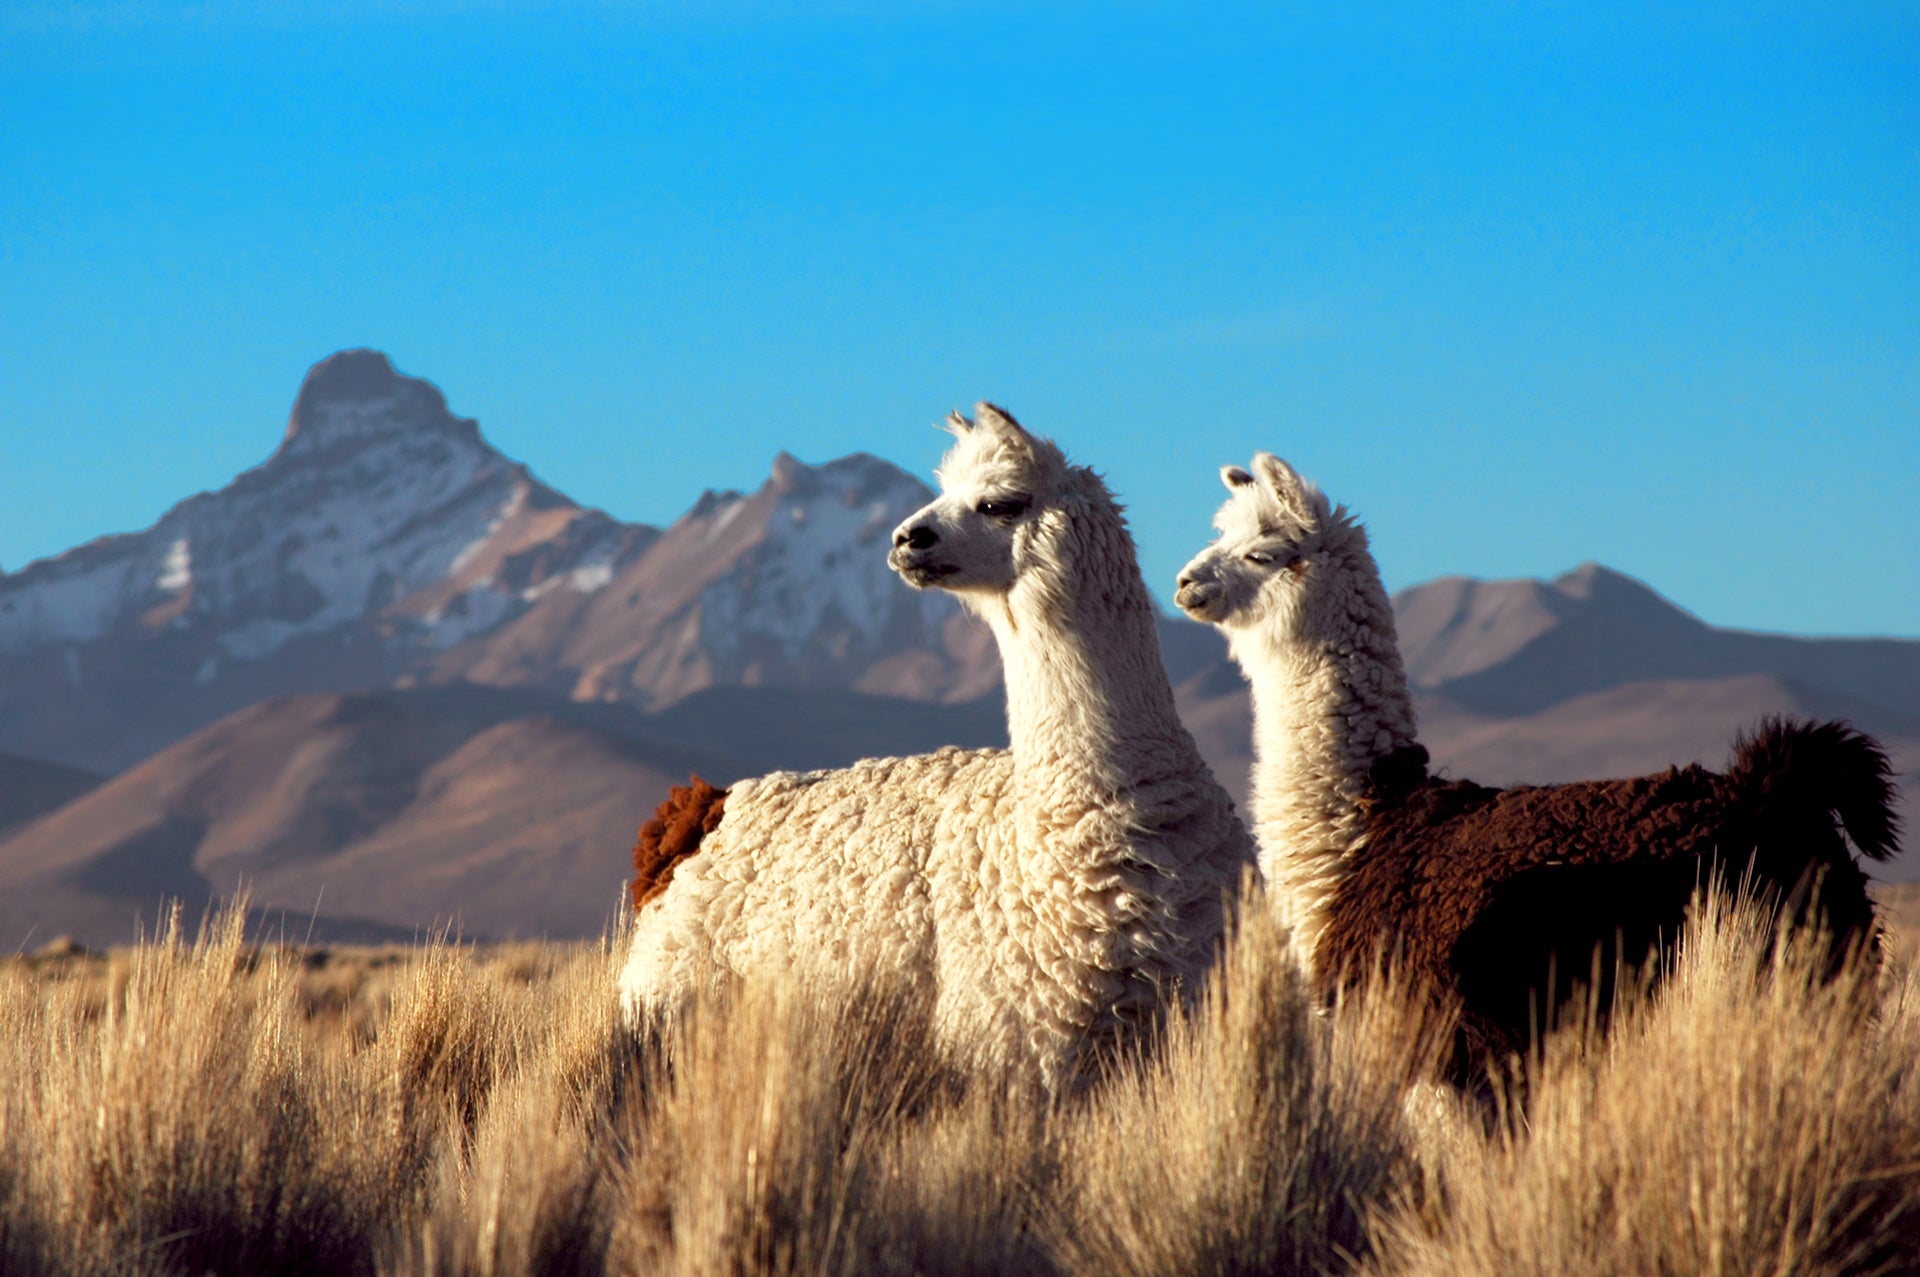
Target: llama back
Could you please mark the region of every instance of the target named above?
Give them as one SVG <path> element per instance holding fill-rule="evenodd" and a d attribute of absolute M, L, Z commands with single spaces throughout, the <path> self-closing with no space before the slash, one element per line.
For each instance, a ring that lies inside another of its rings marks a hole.
<path fill-rule="evenodd" d="M 1422 779 L 1400 766 L 1371 794 L 1365 839 L 1316 964 L 1335 983 L 1354 983 L 1382 956 L 1397 958 L 1419 982 L 1458 990 L 1467 1005 L 1463 1059 L 1484 1050 L 1524 1050 L 1541 1013 L 1538 983 L 1552 963 L 1556 1005 L 1583 983 L 1597 983 L 1603 1004 L 1610 997 L 1615 966 L 1637 966 L 1669 945 L 1685 924 L 1687 901 L 1712 878 L 1756 892 L 1799 924 L 1815 920 L 1834 938 L 1833 961 L 1877 933 L 1867 881 L 1835 822 L 1871 857 L 1885 855 L 1895 837 L 1886 757 L 1872 741 L 1842 724 L 1794 724 L 1772 719 L 1741 741 L 1726 775 L 1691 766 L 1643 777 L 1495 790 L 1469 782 Z"/>
<path fill-rule="evenodd" d="M 1413 976 L 1436 986 L 1452 985 L 1456 951 L 1471 928 L 1534 871 L 1552 871 L 1555 881 L 1569 886 L 1553 917 L 1539 919 L 1545 933 L 1571 934 L 1565 909 L 1573 902 L 1599 917 L 1675 873 L 1689 879 L 1719 845 L 1727 779 L 1696 766 L 1622 780 L 1495 789 L 1468 781 L 1407 778 L 1404 767 L 1392 788 L 1373 790 L 1366 804 L 1364 845 L 1354 854 L 1350 880 L 1335 899 L 1314 967 L 1331 978 L 1353 979 L 1381 957 L 1395 957 Z M 1617 870 L 1622 846 L 1644 848 L 1640 872 L 1622 876 Z"/>
<path fill-rule="evenodd" d="M 930 980 L 931 918 L 924 864 L 944 811 L 978 789 L 1008 786 L 1012 763 L 1004 751 L 947 748 L 931 754 L 861 761 L 846 768 L 799 773 L 777 772 L 737 783 L 724 793 L 725 821 L 688 838 L 683 827 L 712 810 L 712 799 L 669 800 L 658 817 L 668 828 L 653 844 L 664 853 L 683 852 L 668 867 L 674 889 L 657 893 L 637 909 L 634 944 L 621 978 L 622 997 L 635 1009 L 654 1013 L 676 1006 L 708 983 L 754 972 L 783 971 L 841 977 L 853 971 L 900 976 L 914 983 Z M 673 838 L 674 816 L 682 822 L 682 837 Z"/>

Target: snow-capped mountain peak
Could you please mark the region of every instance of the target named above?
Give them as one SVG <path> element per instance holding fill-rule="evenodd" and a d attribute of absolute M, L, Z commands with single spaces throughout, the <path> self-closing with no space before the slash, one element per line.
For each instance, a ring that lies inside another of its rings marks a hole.
<path fill-rule="evenodd" d="M 892 529 L 932 498 L 931 490 L 892 465 L 864 453 L 811 467 L 784 451 L 775 458 L 769 482 L 756 499 L 765 505 L 760 541 L 732 571 L 716 579 L 702 595 L 702 637 L 709 654 L 724 660 L 764 660 L 770 642 L 785 660 L 800 662 L 823 641 L 880 656 L 888 643 L 930 644 L 955 609 L 950 597 L 907 591 L 886 563 Z M 711 535 L 720 535 L 746 501 L 717 509 Z"/>
<path fill-rule="evenodd" d="M 262 696 L 462 679 L 658 705 L 718 683 L 848 686 L 935 697 L 992 684 L 976 644 L 951 642 L 952 600 L 907 590 L 885 566 L 890 529 L 931 496 L 925 485 L 883 460 L 860 454 L 813 466 L 782 452 L 757 492 L 708 492 L 665 533 L 580 507 L 489 446 L 474 421 L 454 415 L 439 388 L 398 372 L 381 352 L 352 349 L 323 360 L 307 373 L 278 449 L 222 489 L 185 499 L 145 531 L 102 539 L 0 578 L 0 746 L 92 767 L 122 767 L 190 729 Z"/>
<path fill-rule="evenodd" d="M 19 654 L 39 646 L 94 642 L 126 628 L 163 629 L 205 637 L 227 659 L 258 660 L 299 636 L 327 633 L 403 604 L 411 596 L 459 578 L 469 593 L 489 584 L 469 571 L 501 537 L 513 537 L 540 513 L 595 523 L 603 541 L 617 540 L 618 524 L 565 500 L 484 444 L 473 421 L 452 416 L 438 388 L 400 373 L 377 351 L 347 351 L 315 365 L 297 398 L 285 441 L 270 458 L 223 489 L 183 501 L 146 532 L 110 538 L 29 567 L 0 583 L 0 653 Z M 501 590 L 498 599 L 475 600 L 462 612 L 468 619 L 450 633 L 431 603 L 398 611 L 419 618 L 411 635 L 392 630 L 390 640 L 445 646 L 490 616 L 501 619 L 519 590 Z M 610 546 L 585 547 L 605 558 Z"/>

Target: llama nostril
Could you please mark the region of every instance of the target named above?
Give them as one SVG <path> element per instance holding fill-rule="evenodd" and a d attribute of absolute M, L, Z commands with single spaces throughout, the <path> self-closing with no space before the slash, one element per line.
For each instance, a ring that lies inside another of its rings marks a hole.
<path fill-rule="evenodd" d="M 1194 577 L 1189 573 L 1184 572 L 1177 578 L 1176 585 L 1176 590 L 1186 590 L 1196 583 Z"/>
<path fill-rule="evenodd" d="M 897 532 L 893 539 L 896 548 L 925 549 L 937 543 L 938 537 L 932 529 L 924 525 L 918 525 L 913 528 Z"/>

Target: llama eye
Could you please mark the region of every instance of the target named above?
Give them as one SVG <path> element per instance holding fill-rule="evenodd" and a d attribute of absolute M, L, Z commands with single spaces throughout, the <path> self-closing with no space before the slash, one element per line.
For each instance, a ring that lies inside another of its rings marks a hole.
<path fill-rule="evenodd" d="M 1272 565 L 1275 561 L 1274 556 L 1270 553 L 1260 550 L 1249 550 L 1242 556 L 1245 560 L 1256 565 L 1265 566 Z"/>
<path fill-rule="evenodd" d="M 978 503 L 976 507 L 977 512 L 985 516 L 1009 521 L 1018 517 L 1028 509 L 1028 501 L 1015 498 L 984 501 Z"/>

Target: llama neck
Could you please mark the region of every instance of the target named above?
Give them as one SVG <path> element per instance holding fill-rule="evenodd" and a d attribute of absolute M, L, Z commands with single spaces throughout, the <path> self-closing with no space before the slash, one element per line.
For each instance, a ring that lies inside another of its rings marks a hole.
<path fill-rule="evenodd" d="M 1189 941 L 1219 933 L 1222 900 L 1252 856 L 1251 842 L 1179 718 L 1161 657 L 1154 609 L 1119 512 L 1099 507 L 1058 531 L 1041 562 L 1025 564 L 1012 591 L 977 602 L 997 637 L 1005 674 L 1014 788 L 1012 818 L 985 844 L 1004 893 L 997 908 L 1016 898 L 1017 932 L 1035 967 L 1022 996 L 1027 1040 L 1050 1043 L 1062 1060 L 1092 1060 L 1109 1044 L 1157 1020 L 1174 985 L 1191 977 L 1210 951 L 1189 952 Z"/>
<path fill-rule="evenodd" d="M 1011 593 L 980 608 L 997 637 L 1006 679 L 1009 734 L 1017 781 L 1023 793 L 1036 799 L 1030 810 L 1046 811 L 1066 801 L 1089 801 L 1108 808 L 1150 799 L 1156 783 L 1203 766 L 1193 741 L 1180 721 L 1161 658 L 1153 605 L 1138 569 L 1132 543 L 1117 513 L 1074 529 L 1073 552 L 1062 561 L 1027 571 Z"/>
<path fill-rule="evenodd" d="M 1311 970 L 1334 894 L 1364 841 L 1362 800 L 1371 765 L 1385 755 L 1415 742 L 1414 713 L 1386 596 L 1375 580 L 1373 590 L 1344 612 L 1338 633 L 1310 638 L 1276 633 L 1271 625 L 1230 635 L 1232 652 L 1251 682 L 1255 722 L 1255 759 L 1251 800 L 1262 871 L 1274 901 L 1290 915 L 1295 948 Z"/>

